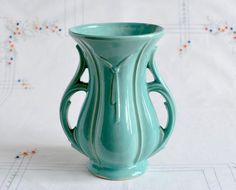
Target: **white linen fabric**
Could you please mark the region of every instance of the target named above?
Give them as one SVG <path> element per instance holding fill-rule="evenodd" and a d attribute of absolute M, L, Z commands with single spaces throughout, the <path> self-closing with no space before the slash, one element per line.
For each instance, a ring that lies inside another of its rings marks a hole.
<path fill-rule="evenodd" d="M 18 1 L 8 0 L 0 0 L 0 135 L 0 160 L 4 163 L 14 157 L 19 151 L 37 148 L 39 154 L 36 160 L 53 163 L 55 161 L 67 163 L 73 160 L 74 165 L 78 163 L 84 165 L 86 158 L 75 152 L 71 147 L 61 127 L 59 117 L 59 106 L 62 95 L 66 87 L 72 78 L 79 64 L 79 56 L 75 48 L 75 43 L 68 34 L 68 29 L 75 25 L 102 22 L 144 22 L 157 24 L 165 27 L 165 34 L 158 44 L 158 50 L 156 54 L 157 66 L 162 77 L 171 91 L 175 100 L 177 112 L 177 117 L 175 129 L 171 138 L 165 149 L 150 159 L 151 166 L 170 164 L 170 169 L 175 164 L 191 165 L 196 164 L 205 164 L 199 168 L 206 168 L 205 165 L 226 163 L 226 170 L 233 174 L 233 169 L 228 165 L 236 161 L 236 64 L 236 0 L 225 1 L 215 0 L 176 0 L 172 1 L 150 0 L 145 1 L 137 0 L 121 0 L 117 1 L 101 0 L 40 0 L 22 0 Z M 108 183 L 95 180 L 94 188 L 126 189 L 141 188 L 152 189 L 157 186 L 163 189 L 220 189 L 220 187 L 213 184 L 200 186 L 203 178 L 196 173 L 183 174 L 183 178 L 172 173 L 168 176 L 165 172 L 156 174 L 148 172 L 146 179 L 160 178 L 159 185 L 155 186 L 155 181 L 148 186 L 137 186 L 138 183 L 145 185 L 145 180 L 135 181 L 136 186 L 128 183 Z M 46 174 L 42 171 L 34 177 L 23 174 L 27 179 L 24 185 L 17 186 L 19 180 L 14 182 L 11 188 L 28 189 L 36 189 L 35 184 L 39 185 L 38 189 L 74 189 L 77 185 L 81 189 L 88 189 L 91 176 L 87 174 L 81 178 L 89 180 L 83 183 L 77 178 L 71 179 L 72 174 L 62 174 L 52 182 L 53 178 Z M 85 93 L 73 95 L 69 119 L 74 127 L 85 96 Z M 167 117 L 162 97 L 156 93 L 151 93 L 151 97 L 161 121 L 164 126 Z M 1 169 L 0 180 L 4 181 L 7 171 Z M 232 185 L 224 185 L 221 181 L 221 189 L 232 189 Z M 168 181 L 168 177 L 176 183 L 172 186 Z M 85 74 L 84 80 L 88 80 L 88 74 Z M 152 78 L 149 73 L 148 79 Z M 188 181 L 192 179 L 192 184 Z M 69 180 L 68 185 L 65 180 Z"/>

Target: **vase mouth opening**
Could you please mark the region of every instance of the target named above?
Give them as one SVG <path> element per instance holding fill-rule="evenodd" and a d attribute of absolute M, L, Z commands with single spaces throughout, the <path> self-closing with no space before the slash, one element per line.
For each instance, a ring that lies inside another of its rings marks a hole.
<path fill-rule="evenodd" d="M 163 35 L 164 31 L 164 30 L 161 26 L 153 24 L 143 23 L 136 23 L 121 22 L 117 23 L 100 23 L 83 25 L 75 26 L 69 29 L 69 32 L 71 36 L 76 37 L 93 38 L 98 39 L 120 39 L 135 38 L 156 37 L 154 36 L 159 37 Z"/>

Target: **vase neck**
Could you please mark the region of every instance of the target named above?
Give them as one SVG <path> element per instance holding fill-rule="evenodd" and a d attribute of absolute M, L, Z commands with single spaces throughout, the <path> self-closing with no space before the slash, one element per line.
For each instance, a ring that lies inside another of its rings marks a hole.
<path fill-rule="evenodd" d="M 82 38 L 76 40 L 81 47 L 82 49 L 86 49 L 92 53 L 105 60 L 114 66 L 116 66 L 124 60 L 130 56 L 139 52 L 146 46 L 148 47 L 145 49 L 148 49 L 155 45 L 157 41 L 160 38 L 147 38 L 141 39 L 143 38 L 131 39 L 124 39 L 120 40 L 116 39 L 90 39 Z"/>

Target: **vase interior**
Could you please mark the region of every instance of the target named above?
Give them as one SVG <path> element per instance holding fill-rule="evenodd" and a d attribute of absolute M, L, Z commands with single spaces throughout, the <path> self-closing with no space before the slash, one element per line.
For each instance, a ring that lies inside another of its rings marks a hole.
<path fill-rule="evenodd" d="M 123 37 L 142 36 L 153 35 L 161 33 L 164 29 L 160 26 L 152 24 L 140 23 L 100 23 L 98 24 L 92 24 L 77 26 L 70 28 L 70 33 L 79 35 L 97 37 Z"/>

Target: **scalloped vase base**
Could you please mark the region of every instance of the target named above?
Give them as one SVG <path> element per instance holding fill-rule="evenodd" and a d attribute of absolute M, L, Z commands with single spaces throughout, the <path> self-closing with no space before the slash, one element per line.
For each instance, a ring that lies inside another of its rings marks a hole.
<path fill-rule="evenodd" d="M 88 166 L 88 170 L 94 175 L 97 177 L 109 180 L 125 180 L 138 176 L 142 175 L 146 170 L 148 164 L 146 159 L 143 161 L 138 163 L 132 166 L 121 168 L 108 168 L 100 166 L 95 163 L 91 161 L 90 162 Z"/>

